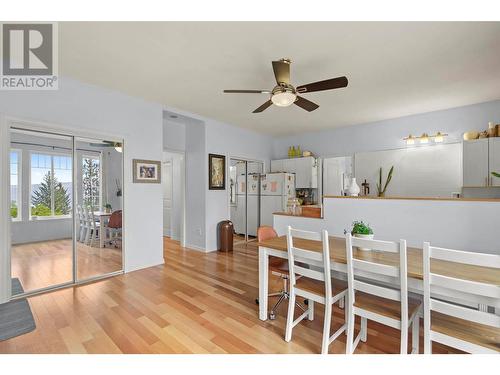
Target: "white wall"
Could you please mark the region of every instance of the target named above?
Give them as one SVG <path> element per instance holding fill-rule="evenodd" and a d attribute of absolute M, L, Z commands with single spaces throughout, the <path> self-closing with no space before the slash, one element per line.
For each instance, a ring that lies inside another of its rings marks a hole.
<path fill-rule="evenodd" d="M 292 136 L 276 137 L 273 143 L 273 155 L 275 159 L 283 158 L 287 156 L 288 147 L 292 145 L 300 145 L 302 150 L 309 150 L 321 157 L 336 156 L 350 156 L 357 152 L 362 152 L 391 149 L 405 147 L 404 138 L 410 134 L 418 136 L 425 132 L 430 134 L 439 131 L 450 134 L 445 141 L 452 142 L 461 141 L 463 132 L 471 130 L 486 130 L 489 122 L 500 123 L 500 100 L 467 106 L 387 120 L 345 127 L 319 132 L 311 132 Z"/>
<path fill-rule="evenodd" d="M 125 272 L 163 263 L 162 232 L 161 189 L 160 184 L 132 184 L 132 158 L 162 160 L 162 106 L 148 102 L 113 91 L 89 85 L 67 78 L 61 77 L 58 91 L 0 91 L 0 113 L 6 116 L 10 116 L 57 126 L 79 134 L 109 136 L 124 139 L 124 158 L 125 168 L 124 185 L 124 234 Z"/>
<path fill-rule="evenodd" d="M 500 254 L 500 245 L 497 238 L 498 220 L 500 209 L 500 202 L 482 201 L 447 200 L 427 200 L 340 198 L 326 198 L 324 202 L 324 219 L 311 219 L 278 215 L 274 215 L 274 226 L 280 235 L 285 235 L 287 224 L 298 229 L 318 231 L 324 229 L 328 230 L 329 235 L 343 236 L 344 229 L 351 230 L 351 223 L 355 220 L 362 220 L 367 223 L 373 228 L 376 239 L 397 241 L 406 238 L 408 246 L 422 248 L 425 240 L 436 246 L 447 247 L 461 250 Z"/>
<path fill-rule="evenodd" d="M 207 235 L 206 244 L 206 251 L 212 251 L 217 250 L 217 225 L 220 221 L 230 219 L 229 198 L 229 158 L 233 157 L 264 162 L 264 171 L 269 170 L 269 166 L 272 153 L 272 137 L 244 129 L 239 128 L 213 120 L 206 119 L 207 152 L 205 164 L 208 165 L 208 153 L 222 154 L 226 156 L 226 190 L 208 190 L 208 175 L 206 175 L 207 197 L 207 206 L 206 231 Z"/>

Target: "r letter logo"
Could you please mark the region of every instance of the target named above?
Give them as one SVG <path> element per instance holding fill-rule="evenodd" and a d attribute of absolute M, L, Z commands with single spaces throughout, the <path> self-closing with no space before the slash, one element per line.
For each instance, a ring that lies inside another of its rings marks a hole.
<path fill-rule="evenodd" d="M 4 23 L 2 26 L 2 46 L 1 50 L 2 54 L 1 65 L 0 89 L 7 90 L 54 90 L 58 88 L 57 65 L 57 24 L 53 23 Z"/>

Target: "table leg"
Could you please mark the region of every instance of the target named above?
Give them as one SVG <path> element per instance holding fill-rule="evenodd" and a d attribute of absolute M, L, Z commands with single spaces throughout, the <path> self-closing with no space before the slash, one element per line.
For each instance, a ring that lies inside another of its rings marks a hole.
<path fill-rule="evenodd" d="M 267 251 L 265 247 L 259 247 L 259 319 L 264 321 L 268 318 L 267 314 L 268 306 L 268 283 L 269 263 L 269 259 Z"/>
<path fill-rule="evenodd" d="M 106 230 L 104 225 L 105 223 L 104 217 L 102 216 L 100 216 L 100 227 L 99 240 L 99 244 L 100 248 L 103 248 L 106 235 Z"/>

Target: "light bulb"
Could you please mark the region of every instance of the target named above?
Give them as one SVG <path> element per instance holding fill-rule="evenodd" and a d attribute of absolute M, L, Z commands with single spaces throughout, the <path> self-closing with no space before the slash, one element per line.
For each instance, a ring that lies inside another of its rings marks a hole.
<path fill-rule="evenodd" d="M 440 132 L 438 132 L 434 138 L 434 141 L 437 143 L 442 143 L 444 140 L 443 134 Z"/>
<path fill-rule="evenodd" d="M 428 134 L 425 133 L 424 132 L 420 138 L 420 143 L 422 144 L 426 144 L 430 141 L 429 140 Z"/>

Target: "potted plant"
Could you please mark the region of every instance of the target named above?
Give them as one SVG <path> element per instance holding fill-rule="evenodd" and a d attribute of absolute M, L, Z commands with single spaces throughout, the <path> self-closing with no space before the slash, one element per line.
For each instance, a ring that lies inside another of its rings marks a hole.
<path fill-rule="evenodd" d="M 107 203 L 104 207 L 105 207 L 105 212 L 107 213 L 111 213 L 112 208 L 111 204 Z"/>
<path fill-rule="evenodd" d="M 352 227 L 351 234 L 355 237 L 367 239 L 372 239 L 374 238 L 374 234 L 372 228 L 367 224 L 366 224 L 362 221 L 355 221 L 352 223 Z M 360 251 L 361 250 L 367 251 L 371 249 L 359 247 Z"/>
<path fill-rule="evenodd" d="M 379 172 L 379 181 L 376 186 L 377 186 L 378 197 L 384 197 L 385 195 L 386 190 L 392 178 L 394 167 L 395 166 L 391 166 L 385 183 L 383 187 L 382 186 L 382 167 L 380 167 Z"/>
<path fill-rule="evenodd" d="M 491 172 L 492 176 L 499 178 L 500 178 L 500 173 L 495 172 Z"/>

